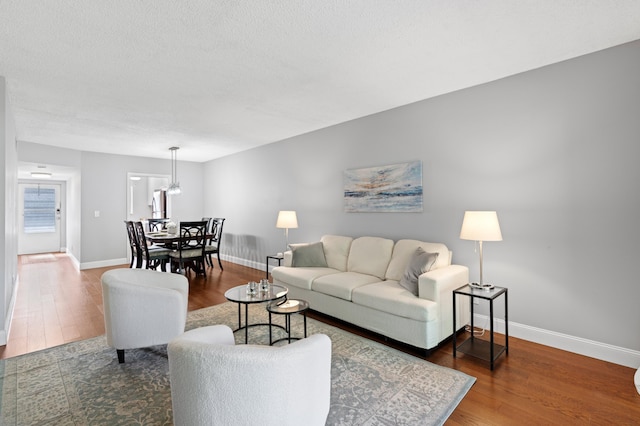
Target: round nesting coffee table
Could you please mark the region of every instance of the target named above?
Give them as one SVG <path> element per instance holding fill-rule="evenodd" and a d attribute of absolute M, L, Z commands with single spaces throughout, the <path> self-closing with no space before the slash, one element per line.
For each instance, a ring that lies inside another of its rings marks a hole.
<path fill-rule="evenodd" d="M 268 325 L 271 333 L 271 324 L 259 323 L 250 324 L 248 316 L 248 305 L 251 304 L 269 302 L 275 301 L 279 299 L 285 299 L 289 289 L 280 285 L 270 284 L 268 292 L 263 292 L 259 290 L 253 295 L 247 294 L 247 285 L 241 285 L 230 289 L 225 292 L 225 297 L 230 301 L 238 304 L 238 328 L 234 332 L 245 329 L 245 345 L 248 341 L 248 328 L 251 327 L 261 325 Z M 245 326 L 242 325 L 241 307 L 243 304 L 245 308 Z"/>
<path fill-rule="evenodd" d="M 291 340 L 299 340 L 299 337 L 291 337 L 291 314 L 302 313 L 304 320 L 304 338 L 307 338 L 307 321 L 306 312 L 309 308 L 309 304 L 307 301 L 295 299 L 289 299 L 282 302 L 272 302 L 267 305 L 267 310 L 269 313 L 269 336 L 270 346 L 280 341 L 287 340 L 291 344 Z M 275 341 L 272 340 L 272 314 L 285 315 L 285 326 L 284 328 L 287 333 L 287 337 L 282 338 Z"/>

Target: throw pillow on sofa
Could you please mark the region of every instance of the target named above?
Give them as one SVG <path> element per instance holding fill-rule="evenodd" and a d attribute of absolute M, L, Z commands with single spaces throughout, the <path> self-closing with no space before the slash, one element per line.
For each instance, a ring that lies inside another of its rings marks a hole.
<path fill-rule="evenodd" d="M 427 253 L 419 246 L 414 253 L 399 283 L 402 286 L 415 295 L 418 296 L 418 277 L 422 274 L 431 270 L 439 255 L 439 253 Z"/>
<path fill-rule="evenodd" d="M 327 265 L 322 242 L 316 242 L 318 243 L 306 244 L 290 244 L 290 248 L 292 249 L 292 267 L 327 267 Z"/>

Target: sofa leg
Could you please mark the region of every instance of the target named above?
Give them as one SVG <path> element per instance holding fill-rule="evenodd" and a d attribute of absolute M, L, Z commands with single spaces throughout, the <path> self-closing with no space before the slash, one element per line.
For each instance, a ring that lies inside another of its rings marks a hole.
<path fill-rule="evenodd" d="M 117 354 L 119 363 L 121 363 L 121 364 L 125 362 L 125 354 L 123 349 L 117 349 Z"/>

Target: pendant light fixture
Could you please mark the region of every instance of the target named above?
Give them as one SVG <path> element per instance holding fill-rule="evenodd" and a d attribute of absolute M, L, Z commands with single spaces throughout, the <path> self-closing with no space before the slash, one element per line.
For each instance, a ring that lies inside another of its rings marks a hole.
<path fill-rule="evenodd" d="M 181 193 L 181 189 L 180 184 L 177 180 L 177 151 L 180 147 L 172 147 L 169 148 L 171 155 L 171 182 L 167 190 L 167 194 L 172 195 L 177 195 Z"/>

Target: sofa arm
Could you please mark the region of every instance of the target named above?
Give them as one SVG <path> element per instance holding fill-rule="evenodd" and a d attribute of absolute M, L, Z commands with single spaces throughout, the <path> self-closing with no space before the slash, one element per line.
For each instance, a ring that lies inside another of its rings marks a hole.
<path fill-rule="evenodd" d="M 449 266 L 433 270 L 422 274 L 419 278 L 419 297 L 430 300 L 437 303 L 439 311 L 440 329 L 440 336 L 439 341 L 442 341 L 453 333 L 453 290 L 465 285 L 469 282 L 469 271 L 466 266 L 458 265 L 449 265 Z M 470 313 L 468 297 L 459 297 L 457 303 L 457 317 L 456 322 L 457 328 L 460 328 L 469 322 Z"/>
<path fill-rule="evenodd" d="M 293 251 L 289 250 L 283 253 L 284 259 L 283 266 L 291 267 L 292 265 L 292 252 Z"/>

